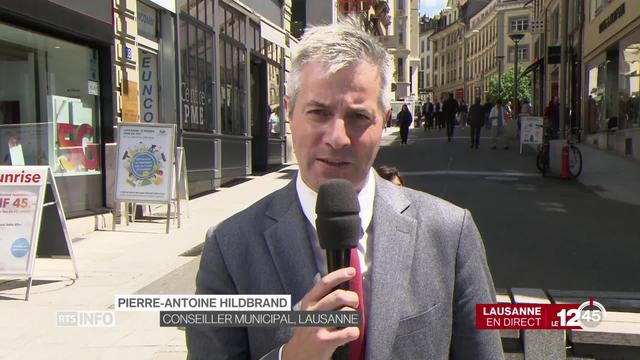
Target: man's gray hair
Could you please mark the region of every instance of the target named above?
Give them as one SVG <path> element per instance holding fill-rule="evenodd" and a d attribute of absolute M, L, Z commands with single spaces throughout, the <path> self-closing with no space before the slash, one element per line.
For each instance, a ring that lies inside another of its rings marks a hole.
<path fill-rule="evenodd" d="M 296 102 L 296 98 L 301 85 L 301 73 L 304 65 L 310 62 L 317 62 L 323 64 L 329 74 L 334 74 L 338 71 L 365 61 L 377 67 L 380 81 L 380 90 L 379 105 L 383 112 L 390 107 L 391 96 L 390 91 L 392 58 L 376 38 L 362 30 L 358 21 L 353 18 L 348 18 L 338 23 L 307 28 L 298 46 L 292 62 L 292 66 L 287 83 L 287 92 L 291 105 L 289 111 L 293 111 Z"/>

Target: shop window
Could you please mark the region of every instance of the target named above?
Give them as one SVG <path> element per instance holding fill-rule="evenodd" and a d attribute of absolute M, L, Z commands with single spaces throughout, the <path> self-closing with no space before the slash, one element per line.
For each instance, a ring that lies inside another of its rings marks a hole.
<path fill-rule="evenodd" d="M 220 56 L 221 94 L 220 98 L 221 118 L 221 129 L 223 133 L 234 134 L 242 134 L 246 133 L 245 124 L 245 112 L 247 90 L 245 85 L 246 79 L 246 50 L 244 38 L 245 34 L 245 20 L 244 16 L 232 9 L 225 6 L 220 6 L 222 23 L 220 29 Z"/>
<path fill-rule="evenodd" d="M 181 89 L 182 97 L 181 109 L 183 128 L 192 131 L 203 131 L 210 132 L 214 130 L 215 108 L 214 103 L 215 99 L 213 90 L 215 86 L 213 48 L 214 33 L 212 28 L 203 23 L 182 14 L 180 23 L 182 79 Z"/>
<path fill-rule="evenodd" d="M 605 120 L 605 86 L 606 72 L 605 68 L 606 62 L 601 62 L 603 63 L 596 64 L 588 68 L 588 97 L 587 101 L 588 121 L 586 125 L 588 132 L 593 133 L 605 129 L 604 118 Z"/>
<path fill-rule="evenodd" d="M 637 31 L 619 42 L 619 47 L 618 82 L 618 90 L 620 98 L 619 113 L 620 128 L 625 128 L 638 127 L 640 123 L 639 119 L 640 115 L 640 31 Z"/>
<path fill-rule="evenodd" d="M 0 101 L 0 165 L 49 165 L 57 176 L 96 174 L 101 173 L 100 146 L 100 90 L 98 51 L 84 46 L 6 25 L 0 23 Z"/>

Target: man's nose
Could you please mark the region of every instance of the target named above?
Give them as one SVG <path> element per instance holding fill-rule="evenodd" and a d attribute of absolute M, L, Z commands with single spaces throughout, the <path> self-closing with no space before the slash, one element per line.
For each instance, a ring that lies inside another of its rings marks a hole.
<path fill-rule="evenodd" d="M 339 149 L 349 145 L 351 143 L 347 128 L 347 125 L 345 119 L 339 116 L 332 121 L 330 126 L 327 130 L 326 139 L 327 144 L 335 149 Z"/>

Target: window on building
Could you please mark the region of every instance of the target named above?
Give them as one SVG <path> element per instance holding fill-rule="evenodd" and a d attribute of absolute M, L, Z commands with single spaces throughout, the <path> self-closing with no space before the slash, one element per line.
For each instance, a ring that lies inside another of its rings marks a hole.
<path fill-rule="evenodd" d="M 518 50 L 518 60 L 519 62 L 524 61 L 529 61 L 529 44 L 525 44 L 523 45 L 519 45 Z M 515 46 L 509 46 L 508 51 L 508 57 L 507 61 L 510 62 L 514 62 L 514 56 Z"/>
<path fill-rule="evenodd" d="M 214 50 L 212 46 L 215 29 L 198 20 L 193 11 L 191 15 L 181 14 L 180 23 L 182 41 L 180 42 L 181 48 L 182 82 L 181 86 L 182 98 L 181 111 L 183 128 L 192 131 L 202 131 L 209 132 L 214 130 L 215 117 L 215 100 L 214 91 L 215 87 L 214 64 L 213 58 Z"/>
<path fill-rule="evenodd" d="M 397 58 L 397 81 L 400 82 L 404 82 L 404 67 L 403 58 Z"/>
<path fill-rule="evenodd" d="M 592 19 L 602 12 L 602 9 L 611 1 L 603 0 L 590 0 L 590 19 Z"/>
<path fill-rule="evenodd" d="M 430 42 L 428 39 L 426 42 L 427 51 L 430 51 Z"/>
<path fill-rule="evenodd" d="M 246 49 L 244 36 L 245 20 L 244 16 L 227 6 L 221 6 L 220 17 L 221 21 L 220 30 L 220 50 L 219 54 L 220 76 L 220 87 L 221 129 L 222 133 L 243 134 L 246 132 L 245 126 L 246 100 L 247 91 L 245 87 Z"/>
<path fill-rule="evenodd" d="M 426 69 L 429 69 L 430 67 L 430 57 L 426 57 Z"/>
<path fill-rule="evenodd" d="M 524 32 L 528 31 L 529 27 L 529 17 L 527 16 L 521 16 L 517 17 L 513 17 L 509 18 L 510 22 L 510 32 Z"/>
<path fill-rule="evenodd" d="M 425 52 L 425 41 L 423 40 L 421 40 L 420 47 L 420 52 L 423 53 Z"/>

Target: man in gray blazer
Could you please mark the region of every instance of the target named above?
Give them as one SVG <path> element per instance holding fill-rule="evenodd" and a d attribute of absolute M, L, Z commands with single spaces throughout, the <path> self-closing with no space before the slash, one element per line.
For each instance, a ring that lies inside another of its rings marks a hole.
<path fill-rule="evenodd" d="M 380 145 L 384 116 L 390 109 L 391 58 L 376 40 L 362 31 L 351 21 L 307 30 L 298 47 L 288 82 L 285 103 L 300 169 L 296 178 L 287 186 L 269 195 L 208 232 L 196 282 L 198 294 L 290 294 L 296 309 L 314 311 L 365 309 L 366 328 L 233 328 L 199 327 L 186 329 L 190 359 L 328 359 L 337 347 L 346 343 L 363 344 L 359 359 L 503 359 L 499 332 L 475 329 L 475 304 L 495 302 L 495 294 L 481 238 L 469 212 L 436 197 L 392 184 L 379 177 L 371 168 Z M 332 177 L 350 180 L 358 192 L 363 235 L 358 244 L 357 259 L 362 275 L 363 299 L 353 291 L 333 290 L 335 286 L 357 276 L 353 267 L 327 273 L 324 255 L 316 238 L 314 207 L 319 186 Z"/>

